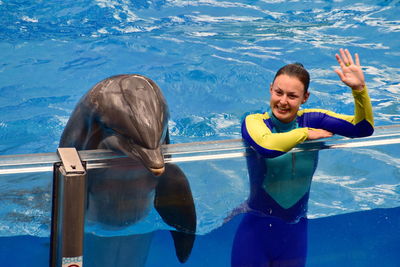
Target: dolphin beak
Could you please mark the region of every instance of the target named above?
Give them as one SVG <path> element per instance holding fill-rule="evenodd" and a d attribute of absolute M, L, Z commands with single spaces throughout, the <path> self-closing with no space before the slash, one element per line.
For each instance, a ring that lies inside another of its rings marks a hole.
<path fill-rule="evenodd" d="M 158 176 L 162 175 L 165 171 L 165 167 L 161 167 L 163 168 L 149 168 L 149 170 L 154 174 L 152 175 Z"/>
<path fill-rule="evenodd" d="M 155 149 L 147 149 L 139 146 L 135 146 L 134 148 L 139 155 L 140 158 L 146 168 L 150 171 L 156 176 L 159 176 L 164 173 L 165 170 L 164 157 L 161 150 L 161 146 Z"/>

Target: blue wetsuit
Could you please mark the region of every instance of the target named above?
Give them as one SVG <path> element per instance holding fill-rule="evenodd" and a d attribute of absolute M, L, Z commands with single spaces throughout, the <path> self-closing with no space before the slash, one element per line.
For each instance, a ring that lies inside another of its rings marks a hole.
<path fill-rule="evenodd" d="M 308 136 L 308 128 L 324 129 L 333 133 L 349 137 L 359 137 L 368 136 L 373 133 L 373 121 L 372 108 L 366 87 L 363 91 L 353 91 L 355 103 L 355 116 L 337 114 L 326 110 L 316 109 L 308 109 L 299 111 L 295 120 L 287 124 L 281 122 L 270 113 L 247 115 L 242 125 L 242 137 L 249 145 L 247 163 L 251 189 L 248 201 L 249 213 L 245 214 L 236 234 L 232 252 L 232 266 L 304 266 L 306 261 L 307 233 L 307 222 L 306 215 L 311 181 L 318 162 L 318 151 L 313 151 L 294 153 L 286 153 L 295 146 L 305 141 Z"/>

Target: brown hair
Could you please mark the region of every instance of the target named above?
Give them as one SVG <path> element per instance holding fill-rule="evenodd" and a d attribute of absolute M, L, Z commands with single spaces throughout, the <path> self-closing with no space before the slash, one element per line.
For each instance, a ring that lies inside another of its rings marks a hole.
<path fill-rule="evenodd" d="M 310 81 L 310 76 L 308 72 L 301 63 L 291 63 L 293 64 L 288 64 L 280 68 L 277 72 L 273 80 L 273 83 L 277 77 L 284 74 L 290 76 L 298 78 L 302 83 L 304 86 L 304 94 L 308 93 L 308 89 Z"/>

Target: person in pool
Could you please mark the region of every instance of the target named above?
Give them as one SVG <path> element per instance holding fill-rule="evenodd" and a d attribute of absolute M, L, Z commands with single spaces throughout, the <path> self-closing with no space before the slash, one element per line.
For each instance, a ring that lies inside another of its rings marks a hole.
<path fill-rule="evenodd" d="M 306 261 L 307 243 L 307 220 L 306 215 L 311 181 L 318 162 L 318 151 L 307 151 L 299 153 L 286 153 L 299 144 L 307 140 L 315 140 L 330 137 L 335 134 L 353 138 L 372 135 L 374 128 L 372 108 L 358 54 L 355 54 L 355 62 L 348 49 L 341 49 L 336 57 L 341 69 L 335 70 L 342 82 L 351 88 L 355 105 L 355 112 L 353 116 L 338 114 L 331 111 L 319 109 L 306 109 L 300 110 L 300 106 L 306 102 L 310 94 L 308 90 L 310 76 L 306 69 L 299 63 L 289 64 L 278 70 L 270 87 L 270 111 L 262 114 L 253 114 L 246 116 L 242 124 L 242 137 L 249 147 L 247 151 L 247 161 L 250 183 L 250 196 L 247 203 L 249 210 L 244 216 L 237 230 L 234 241 L 231 260 L 232 266 L 304 266 Z"/>

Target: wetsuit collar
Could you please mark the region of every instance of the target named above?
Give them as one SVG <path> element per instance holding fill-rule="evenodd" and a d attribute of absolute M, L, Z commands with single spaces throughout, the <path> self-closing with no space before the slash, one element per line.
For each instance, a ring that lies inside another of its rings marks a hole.
<path fill-rule="evenodd" d="M 272 112 L 273 111 L 269 112 L 269 113 L 271 120 L 271 121 L 274 126 L 274 127 L 278 133 L 281 132 L 287 132 L 294 129 L 298 127 L 297 124 L 297 118 L 292 121 L 288 123 L 284 123 L 278 120 Z"/>

